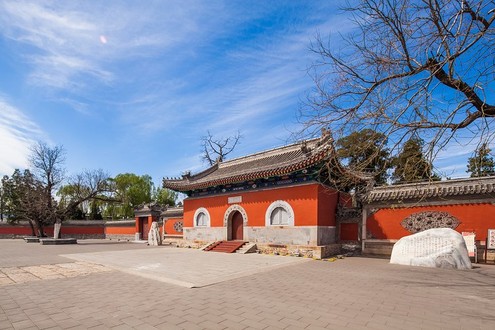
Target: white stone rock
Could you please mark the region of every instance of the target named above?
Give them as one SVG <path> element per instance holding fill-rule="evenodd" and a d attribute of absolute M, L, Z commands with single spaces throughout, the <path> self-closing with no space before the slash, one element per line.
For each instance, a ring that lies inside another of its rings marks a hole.
<path fill-rule="evenodd" d="M 157 222 L 152 222 L 152 224 L 148 234 L 148 244 L 154 246 L 162 245 L 161 244 L 161 239 Z"/>
<path fill-rule="evenodd" d="M 470 269 L 472 268 L 465 242 L 461 234 L 449 228 L 435 228 L 404 237 L 394 244 L 390 261 L 390 263 L 396 264 L 416 266 L 444 268 L 465 269 Z"/>
<path fill-rule="evenodd" d="M 53 238 L 56 239 L 60 238 L 59 237 L 59 235 L 61 227 L 61 223 L 57 222 L 54 225 L 54 234 Z"/>

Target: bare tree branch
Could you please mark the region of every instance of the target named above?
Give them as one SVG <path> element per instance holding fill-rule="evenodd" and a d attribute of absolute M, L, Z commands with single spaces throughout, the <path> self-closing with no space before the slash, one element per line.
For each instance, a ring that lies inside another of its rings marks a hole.
<path fill-rule="evenodd" d="M 208 130 L 207 135 L 202 138 L 202 159 L 210 165 L 223 161 L 226 157 L 228 155 L 233 151 L 240 141 L 242 136 L 238 131 L 234 136 L 230 136 L 226 138 L 216 139 L 213 136 Z"/>
<path fill-rule="evenodd" d="M 493 136 L 495 111 L 493 93 L 495 82 L 493 54 L 495 50 L 495 2 L 487 0 L 465 0 L 459 1 L 437 0 L 362 0 L 358 2 L 350 2 L 346 11 L 351 17 L 356 26 L 352 33 L 335 43 L 325 42 L 319 35 L 312 46 L 312 51 L 319 56 L 310 69 L 315 85 L 306 105 L 301 109 L 300 118 L 309 134 L 315 134 L 322 128 L 330 128 L 336 140 L 353 132 L 368 128 L 386 135 L 390 144 L 389 148 L 392 155 L 399 151 L 403 142 L 416 135 L 424 139 L 426 151 L 432 157 L 448 143 L 455 141 L 462 129 L 468 129 L 481 140 L 485 136 Z"/>

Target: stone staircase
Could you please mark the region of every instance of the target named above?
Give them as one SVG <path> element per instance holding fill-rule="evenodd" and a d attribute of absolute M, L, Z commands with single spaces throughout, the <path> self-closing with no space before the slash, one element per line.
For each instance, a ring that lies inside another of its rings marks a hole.
<path fill-rule="evenodd" d="M 218 241 L 208 246 L 204 249 L 204 251 L 211 252 L 218 252 L 231 253 L 235 252 L 240 249 L 243 245 L 247 244 L 247 242 L 241 241 Z"/>

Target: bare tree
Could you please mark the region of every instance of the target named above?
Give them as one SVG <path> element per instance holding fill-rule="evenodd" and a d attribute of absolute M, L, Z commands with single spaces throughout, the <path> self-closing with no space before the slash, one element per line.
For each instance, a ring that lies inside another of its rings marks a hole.
<path fill-rule="evenodd" d="M 29 159 L 33 172 L 37 177 L 45 186 L 48 206 L 51 207 L 53 191 L 64 179 L 65 170 L 63 165 L 65 161 L 65 151 L 62 145 L 56 146 L 52 148 L 43 142 L 39 142 L 31 147 L 31 153 Z"/>
<path fill-rule="evenodd" d="M 46 192 L 46 188 L 42 182 L 34 177 L 34 176 L 28 169 L 23 172 L 17 169 L 11 177 L 3 176 L 2 183 L 5 195 L 5 209 L 8 215 L 7 221 L 10 223 L 15 223 L 19 221 L 26 221 L 30 224 L 33 236 L 35 235 L 41 237 L 45 236 L 44 227 L 54 222 L 57 218 L 56 209 L 53 202 L 48 208 Z"/>
<path fill-rule="evenodd" d="M 96 170 L 86 170 L 69 178 L 67 186 L 62 187 L 65 191 L 65 200 L 60 210 L 60 219 L 64 219 L 68 215 L 77 207 L 82 203 L 86 201 L 96 201 L 115 202 L 115 198 L 113 196 L 114 188 L 109 179 L 109 175 L 101 169 Z"/>
<path fill-rule="evenodd" d="M 230 136 L 226 138 L 215 139 L 209 131 L 207 131 L 207 136 L 202 137 L 202 159 L 210 165 L 223 161 L 226 157 L 228 155 L 233 151 L 240 141 L 242 135 L 238 131 L 234 136 Z"/>
<path fill-rule="evenodd" d="M 493 94 L 495 85 L 494 74 L 495 31 L 493 25 L 495 18 L 495 2 L 483 0 L 362 0 L 348 3 L 346 10 L 355 26 L 351 33 L 337 42 L 325 41 L 319 35 L 311 48 L 319 57 L 310 70 L 315 82 L 314 92 L 309 97 L 308 106 L 301 108 L 301 118 L 311 133 L 323 127 L 331 129 L 336 140 L 353 132 L 368 128 L 385 134 L 391 144 L 390 150 L 395 155 L 402 144 L 413 136 L 420 136 L 425 142 L 426 153 L 432 160 L 438 151 L 462 135 L 461 131 L 477 139 L 493 139 L 495 110 Z"/>

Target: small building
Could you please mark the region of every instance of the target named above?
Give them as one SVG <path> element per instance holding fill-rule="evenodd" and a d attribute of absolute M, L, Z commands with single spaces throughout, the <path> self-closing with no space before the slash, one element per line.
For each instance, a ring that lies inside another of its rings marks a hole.
<path fill-rule="evenodd" d="M 239 240 L 256 243 L 259 249 L 276 250 L 283 253 L 298 253 L 320 257 L 335 253 L 338 248 L 336 241 L 336 212 L 341 194 L 329 186 L 329 160 L 335 158 L 330 135 L 324 132 L 322 137 L 285 146 L 222 162 L 218 162 L 202 172 L 192 175 L 188 172 L 180 178 L 163 180 L 163 187 L 184 193 L 188 196 L 184 201 L 183 228 L 183 241 L 191 245 L 199 245 L 222 240 Z"/>
<path fill-rule="evenodd" d="M 152 204 L 143 204 L 134 209 L 135 223 L 135 241 L 146 240 L 148 239 L 148 234 L 153 222 L 159 222 L 161 218 L 161 214 L 163 209 L 160 205 L 151 203 Z"/>

